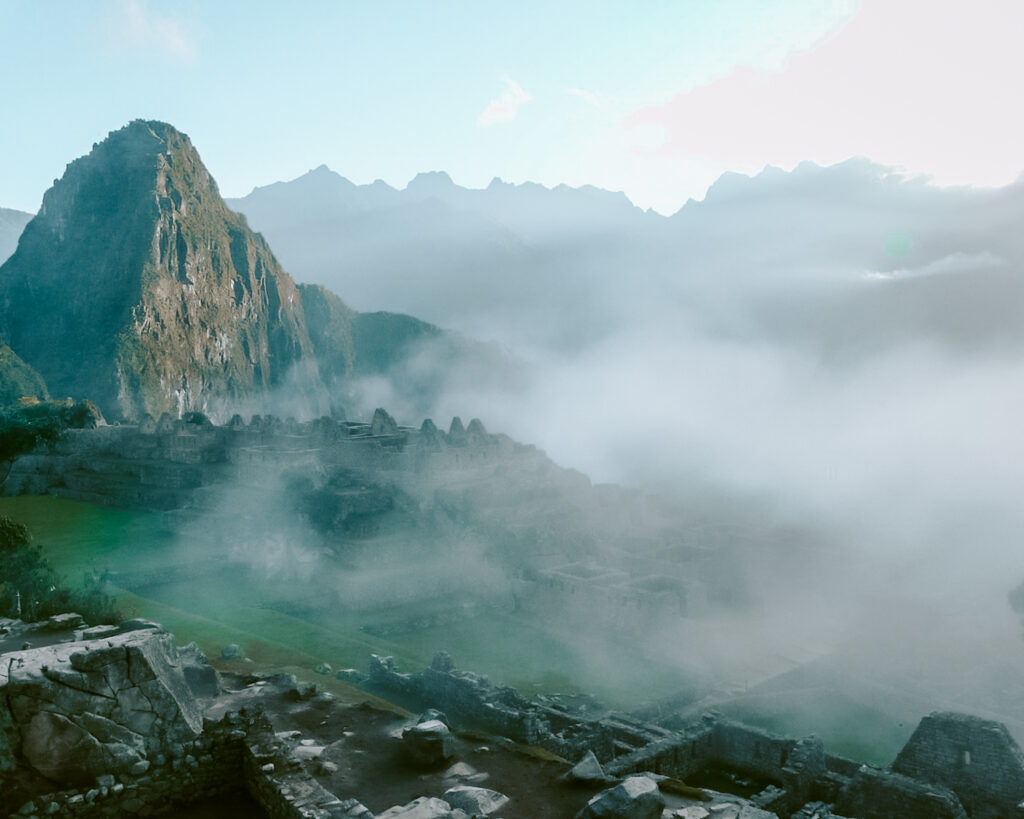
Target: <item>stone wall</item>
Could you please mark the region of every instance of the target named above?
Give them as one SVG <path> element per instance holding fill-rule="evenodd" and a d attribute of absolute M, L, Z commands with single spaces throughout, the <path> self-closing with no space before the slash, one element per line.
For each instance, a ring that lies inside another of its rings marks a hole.
<path fill-rule="evenodd" d="M 1003 724 L 976 717 L 954 713 L 933 713 L 923 719 L 893 764 L 892 770 L 921 781 L 943 785 L 956 793 L 965 808 L 973 819 L 1005 819 L 1009 817 L 1024 817 L 1024 810 L 1020 806 L 1024 798 L 1024 754 Z"/>
<path fill-rule="evenodd" d="M 597 719 L 527 701 L 511 689 L 493 686 L 484 678 L 454 669 L 447 655 L 440 654 L 430 668 L 416 674 L 399 673 L 390 658 L 372 658 L 368 686 L 418 708 L 435 706 L 460 726 L 485 730 L 548 749 L 573 762 L 593 749 L 606 775 L 614 779 L 645 771 L 685 780 L 709 766 L 728 767 L 772 783 L 751 801 L 784 817 L 799 811 L 803 805 L 832 804 L 836 814 L 861 819 L 987 819 L 1024 817 L 1024 808 L 1018 807 L 1024 776 L 1024 755 L 1001 724 L 956 714 L 934 714 L 924 719 L 890 771 L 876 768 L 827 754 L 818 738 L 789 739 L 709 714 L 674 731 L 611 714 Z"/>
<path fill-rule="evenodd" d="M 372 819 L 372 813 L 356 799 L 341 799 L 321 786 L 314 778 L 305 771 L 285 740 L 277 737 L 264 728 L 250 732 L 244 747 L 242 773 L 247 790 L 260 805 L 270 819 L 340 819 L 345 816 L 354 819 Z"/>
<path fill-rule="evenodd" d="M 171 634 L 146 621 L 130 621 L 119 626 L 82 627 L 78 615 L 60 615 L 37 625 L 3 620 L 4 643 L 20 644 L 28 633 L 52 644 L 3 653 L 0 674 L 0 816 L 35 817 L 55 815 L 80 817 L 151 816 L 173 813 L 181 805 L 247 789 L 272 819 L 368 817 L 370 813 L 355 800 L 340 801 L 305 772 L 296 752 L 297 742 L 276 736 L 261 710 L 229 711 L 215 721 L 203 715 L 203 707 L 217 702 L 221 690 L 218 676 L 194 646 L 174 648 Z"/>
<path fill-rule="evenodd" d="M 617 758 L 605 767 L 606 774 L 617 777 L 644 771 L 648 771 L 681 779 L 687 779 L 706 766 L 713 757 L 715 738 L 715 724 L 713 719 L 707 719 L 682 729 L 672 737 L 653 742 L 629 754 Z"/>
<path fill-rule="evenodd" d="M 194 740 L 202 732 L 202 717 L 183 667 L 190 665 L 188 656 L 179 654 L 168 633 L 146 628 L 85 640 L 7 653 L 0 679 L 0 707 L 7 711 L 17 732 L 17 752 L 32 767 L 47 778 L 71 786 L 90 781 L 100 774 L 129 771 L 158 755 Z M 194 682 L 201 685 L 203 672 L 216 677 L 211 667 L 195 668 Z"/>
<path fill-rule="evenodd" d="M 243 755 L 247 733 L 259 718 L 252 715 L 229 714 L 221 723 L 206 723 L 201 736 L 176 746 L 129 771 L 99 775 L 92 783 L 37 796 L 23 804 L 6 806 L 12 817 L 59 815 L 76 817 L 145 816 L 171 813 L 179 806 L 237 790 L 243 786 Z"/>
<path fill-rule="evenodd" d="M 863 765 L 842 792 L 835 806 L 835 812 L 858 819 L 949 819 L 967 819 L 967 815 L 953 792 L 939 786 L 926 784 L 904 776 Z"/>
<path fill-rule="evenodd" d="M 444 711 L 457 726 L 483 730 L 546 749 L 574 762 L 592 750 L 608 775 L 617 778 L 634 773 L 651 772 L 686 780 L 708 765 L 728 766 L 777 784 L 763 798 L 774 807 L 785 806 L 795 810 L 820 789 L 815 782 L 828 774 L 822 742 L 813 738 L 801 740 L 776 737 L 760 730 L 708 715 L 700 721 L 676 731 L 613 714 L 595 719 L 525 700 L 512 689 L 492 686 L 486 679 L 467 672 L 456 672 L 446 654 L 437 655 L 431 667 L 416 674 L 402 674 L 390 658 L 372 657 L 368 686 L 417 708 L 432 707 Z"/>
<path fill-rule="evenodd" d="M 455 673 L 446 655 L 438 654 L 431 667 L 417 674 L 404 674 L 398 671 L 391 658 L 371 657 L 368 686 L 415 707 L 433 707 L 450 714 L 457 726 L 482 730 L 526 744 L 540 746 L 567 758 L 590 747 L 600 759 L 609 759 L 613 754 L 613 738 L 609 732 L 602 733 L 597 723 L 582 723 L 554 710 L 541 708 L 521 698 L 514 689 L 491 685 L 487 679 L 468 672 Z"/>

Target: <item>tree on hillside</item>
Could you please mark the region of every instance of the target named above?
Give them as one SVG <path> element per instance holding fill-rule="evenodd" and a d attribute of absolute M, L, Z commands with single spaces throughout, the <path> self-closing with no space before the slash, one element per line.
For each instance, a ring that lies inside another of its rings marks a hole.
<path fill-rule="evenodd" d="M 42 445 L 52 445 L 57 442 L 67 429 L 95 426 L 101 416 L 90 402 L 69 402 L 46 402 L 17 407 L 0 413 L 0 486 L 5 481 L 16 458 Z"/>
<path fill-rule="evenodd" d="M 21 618 L 27 621 L 35 619 L 39 608 L 55 588 L 55 577 L 37 545 L 33 544 L 31 536 L 27 528 L 5 516 L 0 516 L 0 615 Z"/>
<path fill-rule="evenodd" d="M 5 516 L 0 516 L 0 616 L 18 618 L 28 622 L 40 620 L 55 614 L 75 611 L 91 624 L 116 623 L 124 619 L 115 607 L 114 601 L 97 582 L 88 582 L 77 588 L 71 588 L 63 584 L 44 557 L 39 546 L 35 544 L 29 531 L 25 526 Z"/>

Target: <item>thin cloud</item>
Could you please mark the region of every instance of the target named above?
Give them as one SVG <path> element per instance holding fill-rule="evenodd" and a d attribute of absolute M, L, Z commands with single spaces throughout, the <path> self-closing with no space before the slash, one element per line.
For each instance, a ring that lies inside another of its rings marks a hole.
<path fill-rule="evenodd" d="M 509 122 L 515 119 L 521 106 L 531 101 L 533 97 L 517 83 L 506 75 L 501 78 L 506 85 L 506 89 L 499 98 L 492 100 L 479 116 L 477 122 L 478 126 L 484 127 L 499 123 Z"/>
<path fill-rule="evenodd" d="M 568 94 L 579 97 L 588 103 L 595 106 L 600 106 L 601 103 L 599 98 L 595 93 L 582 89 L 574 87 L 569 87 L 565 89 Z"/>
<path fill-rule="evenodd" d="M 750 172 L 770 163 L 787 167 L 807 158 L 827 165 L 857 155 L 931 174 L 942 184 L 1007 184 L 1024 168 L 1024 119 L 1009 101 L 1024 93 L 1024 56 L 1013 38 L 1024 19 L 1024 7 L 1007 0 L 978 0 L 968 15 L 928 0 L 865 0 L 858 14 L 835 35 L 810 52 L 793 56 L 782 71 L 765 72 L 746 67 L 708 84 L 678 94 L 665 104 L 640 108 L 625 119 L 626 127 L 660 128 L 666 139 L 655 155 L 700 156 L 730 168 Z"/>
<path fill-rule="evenodd" d="M 164 16 L 150 8 L 143 0 L 126 0 L 122 3 L 123 27 L 127 41 L 136 48 L 157 51 L 169 57 L 184 61 L 192 61 L 198 56 L 198 47 L 195 37 L 178 21 L 169 16 Z"/>

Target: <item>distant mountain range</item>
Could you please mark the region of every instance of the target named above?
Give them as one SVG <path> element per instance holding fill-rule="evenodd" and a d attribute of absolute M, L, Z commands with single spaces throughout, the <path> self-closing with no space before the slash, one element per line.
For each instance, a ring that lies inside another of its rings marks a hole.
<path fill-rule="evenodd" d="M 380 182 L 358 186 L 323 166 L 293 181 L 257 188 L 245 198 L 228 200 L 229 206 L 245 214 L 255 229 L 262 231 L 299 277 L 345 293 L 348 300 L 360 309 L 409 312 L 436 323 L 484 337 L 510 338 L 501 331 L 509 324 L 518 325 L 515 315 L 530 316 L 518 332 L 537 335 L 546 343 L 572 343 L 580 329 L 578 318 L 591 319 L 604 294 L 587 295 L 601 278 L 617 269 L 636 248 L 618 246 L 624 230 L 632 240 L 654 230 L 663 217 L 639 210 L 625 196 L 591 187 L 549 189 L 533 183 L 510 185 L 496 179 L 483 191 L 456 186 L 445 172 L 421 173 L 401 191 Z M 558 295 L 572 290 L 572 312 L 566 313 Z M 547 304 L 552 308 L 539 322 L 531 316 Z"/>
<path fill-rule="evenodd" d="M 348 398 L 358 376 L 383 376 L 423 345 L 446 341 L 449 362 L 491 357 L 493 351 L 406 316 L 361 315 L 321 289 L 300 289 L 280 265 L 263 238 L 249 229 L 244 218 L 229 210 L 189 138 L 166 123 L 134 121 L 95 146 L 90 154 L 69 164 L 63 177 L 45 194 L 40 212 L 24 228 L 16 250 L 0 268 L 0 326 L 6 343 L 45 380 L 53 395 L 93 399 L 108 417 L 132 418 L 197 410 L 220 416 L 237 411 L 275 412 L 308 416 L 326 413 Z M 414 403 L 435 385 L 396 382 L 392 390 Z M 312 302 L 308 321 L 303 301 Z"/>
<path fill-rule="evenodd" d="M 771 167 L 754 177 L 725 173 L 700 201 L 691 201 L 670 218 L 639 210 L 622 195 L 596 189 L 506 184 L 497 179 L 481 191 L 459 187 L 444 173 L 421 173 L 402 191 L 382 183 L 356 185 L 323 166 L 292 181 L 272 184 L 228 202 L 269 240 L 287 268 L 300 278 L 338 290 L 357 308 L 399 310 L 476 335 L 563 352 L 609 337 L 649 310 L 677 309 L 680 318 L 724 335 L 754 333 L 788 344 L 808 345 L 825 357 L 855 358 L 914 336 L 957 347 L 1023 341 L 1024 287 L 1018 274 L 1024 253 L 1024 182 L 1000 189 L 939 188 L 860 158 L 827 168 L 804 162 L 790 173 Z"/>

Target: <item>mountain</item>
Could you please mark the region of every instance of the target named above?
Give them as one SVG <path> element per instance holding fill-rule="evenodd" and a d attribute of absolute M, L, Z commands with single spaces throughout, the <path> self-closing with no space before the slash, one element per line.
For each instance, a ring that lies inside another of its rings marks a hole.
<path fill-rule="evenodd" d="M 323 165 L 296 179 L 258 188 L 231 203 L 268 237 L 288 268 L 304 279 L 343 291 L 353 306 L 366 310 L 401 310 L 458 330 L 560 355 L 577 353 L 634 329 L 653 315 L 718 336 L 751 338 L 797 346 L 817 357 L 856 359 L 918 339 L 961 350 L 1024 342 L 1018 316 L 1024 306 L 1023 261 L 1024 181 L 1001 189 L 943 188 L 858 157 L 829 167 L 806 162 L 787 172 L 770 166 L 754 176 L 726 172 L 700 201 L 690 201 L 670 218 L 639 210 L 621 195 L 595 189 L 506 184 L 497 179 L 483 190 L 465 189 L 440 172 L 420 174 L 400 191 L 382 182 L 357 186 Z M 985 322 L 981 304 L 996 306 L 997 319 Z"/>
<path fill-rule="evenodd" d="M 165 123 L 136 121 L 111 134 L 88 155 L 69 164 L 63 177 L 45 194 L 39 214 L 28 224 L 12 257 L 0 269 L 3 323 L 11 345 L 46 378 L 55 394 L 90 398 L 114 417 L 214 409 L 218 402 L 239 403 L 279 388 L 296 391 L 311 407 L 325 402 L 296 286 L 280 266 L 261 237 L 249 230 L 244 219 L 228 209 L 188 137 Z"/>
<path fill-rule="evenodd" d="M 374 404 L 384 402 L 411 419 L 437 414 L 439 402 L 451 393 L 492 389 L 507 390 L 521 384 L 525 376 L 523 364 L 499 345 L 475 340 L 408 315 L 386 312 L 361 313 L 352 309 L 336 295 L 320 285 L 300 284 L 299 289 L 311 339 L 322 376 L 336 408 L 354 408 L 360 413 L 372 412 Z M 386 400 L 378 399 L 381 379 L 387 384 Z"/>
<path fill-rule="evenodd" d="M 188 137 L 166 123 L 137 120 L 111 134 L 87 155 L 69 164 L 63 177 L 45 194 L 40 212 L 25 226 L 14 254 L 0 267 L 0 324 L 4 340 L 44 377 L 54 394 L 93 399 L 109 419 L 199 410 L 222 418 L 234 412 L 270 412 L 306 417 L 353 404 L 363 412 L 360 378 L 377 377 L 385 381 L 397 405 L 427 412 L 450 366 L 504 367 L 500 352 L 408 316 L 378 313 L 362 316 L 323 288 L 300 288 L 282 268 L 262 236 L 249 229 L 245 217 L 230 211 Z"/>
<path fill-rule="evenodd" d="M 536 332 L 539 343 L 572 347 L 588 337 L 593 317 L 602 315 L 611 273 L 628 265 L 636 247 L 664 218 L 635 208 L 624 196 L 590 187 L 549 189 L 533 183 L 514 185 L 495 179 L 486 189 L 474 190 L 455 185 L 446 173 L 421 173 L 401 191 L 380 182 L 358 186 L 322 165 L 293 181 L 257 188 L 245 198 L 229 200 L 230 206 L 245 214 L 254 228 L 264 233 L 288 268 L 304 279 L 343 293 L 351 306 L 364 311 L 384 310 L 411 313 L 436 324 L 457 329 L 469 335 L 507 340 Z"/>
<path fill-rule="evenodd" d="M 14 252 L 17 245 L 18 239 L 24 228 L 32 218 L 32 214 L 12 209 L 0 208 L 0 265 Z"/>

